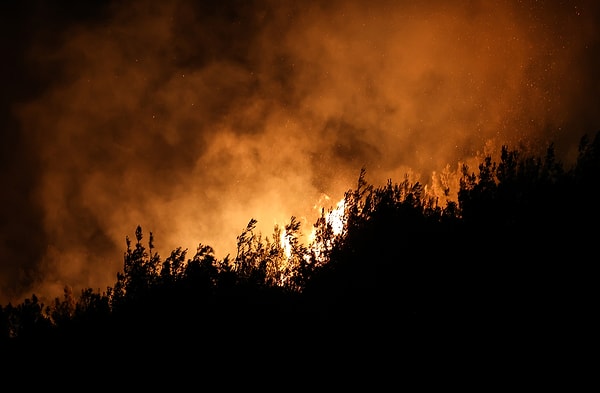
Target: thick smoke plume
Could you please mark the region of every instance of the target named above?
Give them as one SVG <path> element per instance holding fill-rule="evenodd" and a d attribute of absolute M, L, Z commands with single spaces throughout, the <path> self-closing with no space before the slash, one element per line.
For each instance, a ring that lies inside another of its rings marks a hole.
<path fill-rule="evenodd" d="M 401 180 L 408 172 L 426 184 L 443 169 L 450 171 L 501 144 L 546 146 L 552 140 L 565 160 L 573 159 L 581 134 L 595 131 L 600 124 L 598 76 L 598 9 L 593 1 L 555 5 L 532 2 L 444 1 L 294 2 L 175 2 L 116 2 L 97 5 L 84 17 L 44 30 L 56 33 L 50 37 L 32 33 L 22 53 L 30 71 L 44 84 L 12 107 L 19 134 L 20 161 L 5 178 L 16 179 L 17 168 L 27 171 L 27 195 L 18 201 L 22 214 L 11 218 L 20 225 L 2 225 L 0 300 L 14 302 L 33 294 L 48 298 L 61 296 L 63 287 L 104 289 L 113 283 L 121 267 L 126 235 L 132 237 L 137 225 L 153 233 L 159 253 L 165 257 L 178 246 L 194 251 L 199 243 L 211 245 L 219 258 L 235 253 L 236 238 L 251 218 L 256 218 L 263 233 L 269 236 L 274 224 L 285 224 L 292 215 L 304 218 L 307 233 L 320 212 L 313 205 L 334 206 L 346 190 L 354 186 L 361 167 L 367 168 L 367 180 L 378 185 L 388 179 Z"/>

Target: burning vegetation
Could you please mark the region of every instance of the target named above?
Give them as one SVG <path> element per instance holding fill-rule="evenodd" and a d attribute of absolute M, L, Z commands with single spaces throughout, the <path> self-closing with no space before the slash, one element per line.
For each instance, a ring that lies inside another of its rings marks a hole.
<path fill-rule="evenodd" d="M 526 329 L 543 327 L 542 338 L 557 332 L 545 325 L 558 317 L 568 319 L 570 328 L 559 322 L 556 328 L 585 329 L 593 285 L 589 282 L 596 223 L 600 217 L 592 198 L 600 167 L 600 133 L 593 139 L 583 136 L 576 163 L 568 169 L 556 158 L 552 144 L 541 158 L 503 147 L 498 162 L 487 156 L 474 171 L 464 165 L 456 201 L 446 199 L 443 205 L 419 183 L 408 179 L 378 187 L 368 183 L 365 168 L 361 170 L 356 187 L 328 210 L 323 209 L 305 244 L 300 221 L 293 215 L 286 226 L 275 226 L 272 236 L 263 236 L 256 228 L 257 221 L 252 218 L 237 239 L 237 253 L 218 260 L 211 246 L 200 243 L 191 259 L 187 249 L 175 248 L 166 259 L 156 253 L 152 231 L 146 241 L 139 225 L 133 241 L 126 237 L 123 270 L 117 274 L 115 285 L 99 292 L 89 288 L 76 295 L 66 286 L 63 297 L 45 305 L 34 295 L 20 304 L 0 307 L 0 327 L 3 348 L 48 350 L 66 346 L 90 346 L 99 351 L 114 341 L 130 340 L 138 345 L 148 345 L 157 334 L 174 334 L 195 345 L 226 345 L 238 329 L 246 329 L 265 346 L 275 345 L 268 340 L 312 340 L 332 329 L 363 329 L 361 334 L 394 335 L 397 329 L 410 329 L 415 335 L 443 326 L 466 339 L 459 330 L 472 323 L 487 325 L 476 336 L 501 329 L 518 320 Z M 217 333 L 224 336 L 216 344 L 202 340 Z"/>

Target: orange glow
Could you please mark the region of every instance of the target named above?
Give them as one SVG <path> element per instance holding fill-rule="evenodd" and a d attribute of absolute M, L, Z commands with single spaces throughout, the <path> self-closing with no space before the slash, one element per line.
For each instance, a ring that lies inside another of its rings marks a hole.
<path fill-rule="evenodd" d="M 61 295 L 63 286 L 103 288 L 114 284 L 116 271 L 121 270 L 126 236 L 131 236 L 137 225 L 154 233 L 157 250 L 164 257 L 177 247 L 195 249 L 199 242 L 213 246 L 217 259 L 235 253 L 236 238 L 250 218 L 256 218 L 261 232 L 269 233 L 272 223 L 286 222 L 292 215 L 306 218 L 305 231 L 315 220 L 314 204 L 333 207 L 326 219 L 336 236 L 343 230 L 344 200 L 332 204 L 325 195 L 342 195 L 354 185 L 361 167 L 366 167 L 369 181 L 376 185 L 403 178 L 406 173 L 427 184 L 429 191 L 440 196 L 450 186 L 450 199 L 457 190 L 456 172 L 460 162 L 473 162 L 486 150 L 497 150 L 500 145 L 557 141 L 557 154 L 573 159 L 581 133 L 599 128 L 597 58 L 599 38 L 597 5 L 586 0 L 577 6 L 529 1 L 405 2 L 378 1 L 276 2 L 266 0 L 236 9 L 205 9 L 204 2 L 113 3 L 100 23 L 72 22 L 51 40 L 32 34 L 22 56 L 46 83 L 12 107 L 28 163 L 11 163 L 10 167 L 28 166 L 31 195 L 14 197 L 30 215 L 5 225 L 7 233 L 19 226 L 24 242 L 14 245 L 12 233 L 0 246 L 0 258 L 11 263 L 0 270 L 0 302 L 16 301 L 35 292 L 43 299 Z M 30 227 L 40 228 L 31 262 L 22 256 Z M 278 240 L 289 260 L 291 249 L 284 229 Z M 314 233 L 307 233 L 307 244 L 314 242 Z"/>

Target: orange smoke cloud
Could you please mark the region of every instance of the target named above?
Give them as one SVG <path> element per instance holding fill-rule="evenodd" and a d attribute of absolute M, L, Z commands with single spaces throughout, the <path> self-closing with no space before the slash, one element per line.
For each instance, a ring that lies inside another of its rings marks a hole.
<path fill-rule="evenodd" d="M 362 166 L 366 167 L 370 182 L 381 183 L 413 171 L 427 183 L 432 173 L 472 159 L 486 147 L 509 143 L 558 141 L 564 155 L 571 157 L 584 128 L 600 120 L 589 101 L 590 91 L 598 96 L 598 79 L 590 74 L 592 61 L 586 58 L 599 40 L 592 5 L 560 8 L 518 2 L 429 2 L 425 5 L 408 2 L 315 2 L 286 5 L 266 3 L 211 6 L 182 1 L 139 5 L 115 3 L 101 23 L 71 25 L 53 49 L 31 46 L 31 57 L 38 65 L 53 64 L 60 72 L 44 92 L 18 108 L 23 131 L 39 157 L 40 167 L 35 183 L 35 201 L 43 213 L 44 257 L 35 267 L 35 282 L 12 298 L 30 295 L 60 296 L 63 286 L 101 288 L 112 285 L 121 267 L 126 235 L 131 236 L 137 224 L 154 233 L 158 250 L 164 256 L 178 246 L 193 249 L 200 243 L 212 245 L 219 257 L 234 253 L 235 240 L 250 218 L 256 218 L 263 233 L 269 235 L 275 223 L 286 223 L 292 215 L 306 218 L 306 234 L 318 214 L 312 206 L 325 193 L 337 201 L 354 183 Z"/>

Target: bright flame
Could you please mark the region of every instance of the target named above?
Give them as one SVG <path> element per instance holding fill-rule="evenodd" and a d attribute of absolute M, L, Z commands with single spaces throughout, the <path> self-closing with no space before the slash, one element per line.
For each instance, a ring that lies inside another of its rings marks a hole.
<path fill-rule="evenodd" d="M 284 226 L 281 231 L 280 238 L 280 244 L 284 252 L 284 255 L 286 259 L 290 259 L 291 257 L 291 245 L 287 237 L 287 232 Z"/>
<path fill-rule="evenodd" d="M 345 224 L 345 219 L 344 215 L 345 211 L 345 198 L 343 198 L 335 205 L 337 206 L 327 213 L 325 217 L 326 222 L 331 228 L 334 236 L 337 236 L 341 234 L 344 228 Z M 311 244 L 315 241 L 316 235 L 316 228 L 313 228 L 311 232 L 308 237 L 308 243 Z M 325 194 L 324 199 L 327 200 L 331 199 Z M 315 209 L 322 209 L 322 207 L 315 206 Z"/>
<path fill-rule="evenodd" d="M 331 228 L 331 232 L 334 237 L 340 235 L 343 231 L 346 223 L 345 214 L 345 198 L 342 198 L 335 206 L 335 208 L 330 209 L 325 216 L 325 222 L 328 227 Z M 317 228 L 313 227 L 311 232 L 308 237 L 308 242 L 311 252 L 315 256 L 318 263 L 326 263 L 326 251 L 330 249 L 332 245 L 328 240 L 326 244 L 316 241 L 316 236 Z M 325 194 L 324 199 L 327 200 L 331 199 Z M 323 207 L 317 207 L 322 211 Z"/>
<path fill-rule="evenodd" d="M 326 213 L 325 218 L 326 223 L 331 229 L 333 235 L 338 236 L 343 232 L 345 224 L 345 198 L 338 201 L 334 208 L 332 208 Z M 283 251 L 283 255 L 286 260 L 290 260 L 292 257 L 292 246 L 287 232 L 284 225 L 280 226 L 279 243 Z M 307 245 L 319 255 L 322 248 L 327 247 L 327 245 L 314 244 L 316 239 L 316 229 L 314 226 L 307 238 Z M 331 200 L 329 196 L 324 194 L 320 199 L 318 203 L 314 206 L 315 210 L 321 211 L 323 202 Z"/>
<path fill-rule="evenodd" d="M 333 234 L 337 236 L 341 234 L 344 228 L 345 224 L 345 215 L 344 217 L 345 209 L 345 200 L 344 198 L 339 201 L 334 209 L 328 214 L 326 218 L 326 222 L 331 226 Z"/>

